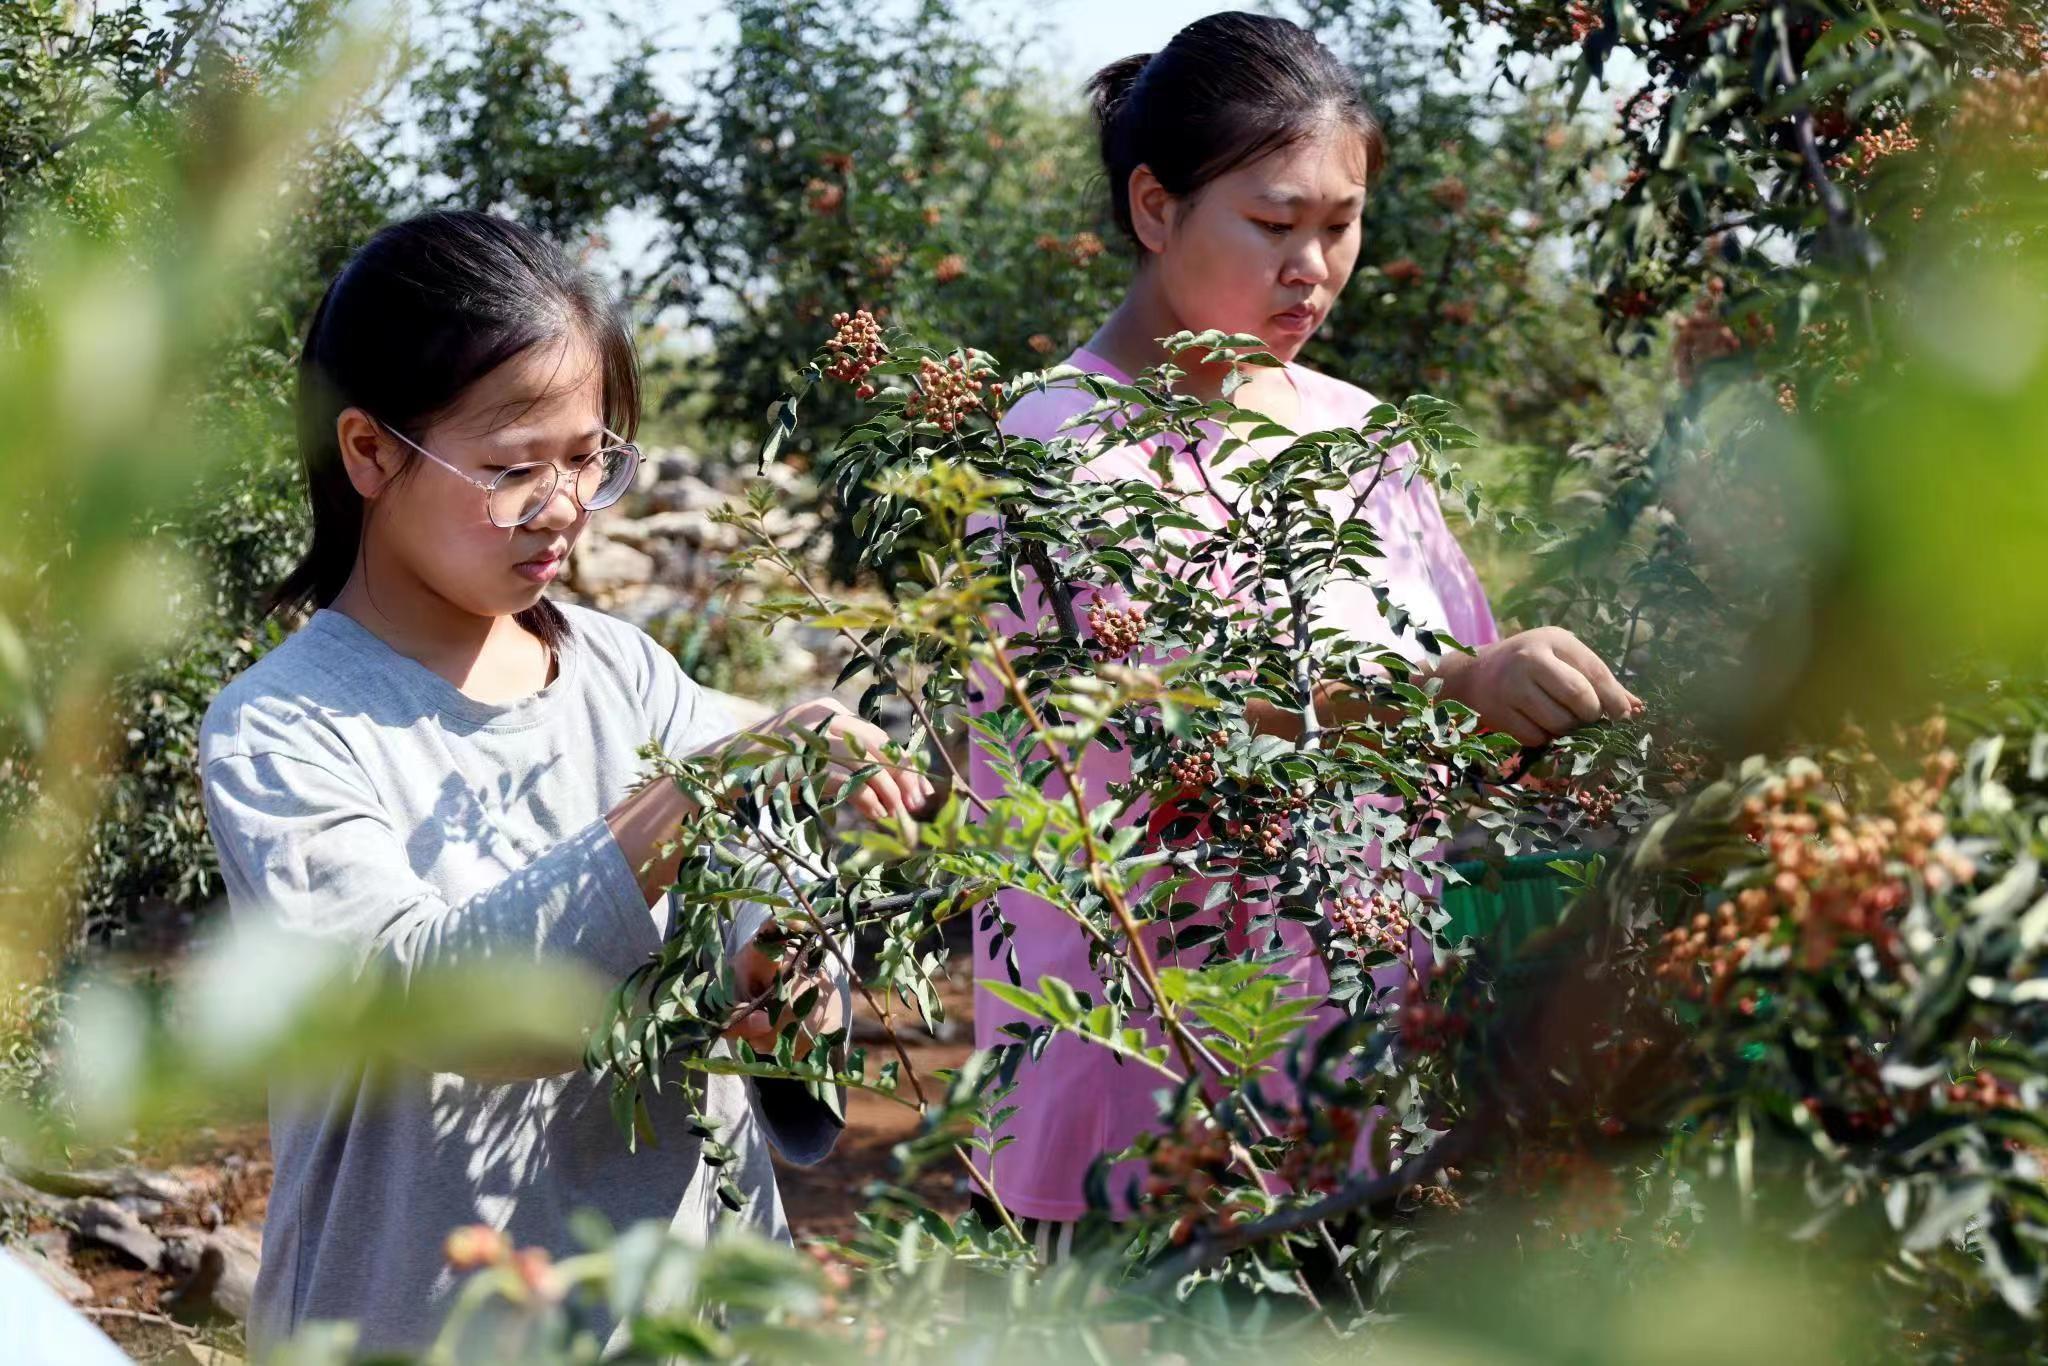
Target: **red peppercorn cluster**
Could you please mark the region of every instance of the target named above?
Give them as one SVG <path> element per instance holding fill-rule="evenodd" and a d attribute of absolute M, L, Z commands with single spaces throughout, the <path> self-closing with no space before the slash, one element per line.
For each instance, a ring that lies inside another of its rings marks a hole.
<path fill-rule="evenodd" d="M 1834 169 L 1851 171 L 1865 176 L 1883 159 L 1917 150 L 1921 144 L 1912 132 L 1910 122 L 1905 122 L 1895 127 L 1868 131 L 1858 135 L 1852 148 L 1832 158 L 1829 164 Z"/>
<path fill-rule="evenodd" d="M 1779 407 L 1788 414 L 1796 414 L 1799 410 L 1799 397 L 1797 388 L 1789 382 L 1783 382 L 1778 386 L 1777 401 Z"/>
<path fill-rule="evenodd" d="M 1103 255 L 1106 249 L 1100 237 L 1091 231 L 1083 231 L 1075 234 L 1068 245 L 1068 249 L 1076 265 L 1087 266 L 1095 259 Z"/>
<path fill-rule="evenodd" d="M 1163 1137 L 1150 1155 L 1143 1190 L 1147 1200 L 1177 1203 L 1183 1207 L 1169 1235 L 1175 1244 L 1185 1243 L 1210 1215 L 1209 1200 L 1226 1177 L 1233 1156 L 1229 1137 L 1204 1118 L 1199 1118 L 1191 1132 L 1187 1127 Z"/>
<path fill-rule="evenodd" d="M 1274 1172 L 1291 1192 L 1331 1193 L 1350 1175 L 1351 1159 L 1362 1129 L 1357 1111 L 1339 1106 L 1322 1111 L 1318 1124 L 1312 1124 L 1307 1116 L 1296 1114 L 1275 1129 L 1285 1146 Z"/>
<path fill-rule="evenodd" d="M 1400 952 L 1407 946 L 1412 933 L 1412 922 L 1393 899 L 1381 894 L 1368 896 L 1357 892 L 1347 892 L 1338 898 L 1329 915 L 1331 923 L 1338 933 L 1351 939 L 1361 954 L 1376 951 Z"/>
<path fill-rule="evenodd" d="M 1446 322 L 1454 326 L 1468 326 L 1476 320 L 1476 308 L 1470 301 L 1454 300 L 1443 303 L 1439 310 L 1440 317 Z"/>
<path fill-rule="evenodd" d="M 1463 1038 L 1471 1025 L 1464 1016 L 1455 1013 L 1439 1003 L 1424 1001 L 1414 1001 L 1400 1009 L 1399 1016 L 1403 1048 L 1412 1053 L 1427 1053 L 1440 1051 L 1452 1042 Z"/>
<path fill-rule="evenodd" d="M 825 216 L 836 213 L 844 203 L 845 191 L 843 186 L 826 180 L 813 178 L 806 185 L 806 205 L 814 215 Z"/>
<path fill-rule="evenodd" d="M 2009 1107 L 2018 1104 L 2018 1090 L 1986 1070 L 1979 1069 L 1971 1078 L 1949 1084 L 1945 1093 L 1950 1104 L 1972 1106 L 1985 1109 Z"/>
<path fill-rule="evenodd" d="M 1389 262 L 1381 267 L 1382 276 L 1391 284 L 1397 287 L 1403 287 L 1420 282 L 1426 273 L 1421 265 L 1411 258 L 1403 257 Z"/>
<path fill-rule="evenodd" d="M 1207 736 L 1205 746 L 1183 753 L 1179 753 L 1168 763 L 1168 771 L 1174 779 L 1184 787 L 1197 790 L 1207 789 L 1217 781 L 1219 774 L 1215 752 L 1227 745 L 1228 737 L 1223 731 L 1216 731 Z"/>
<path fill-rule="evenodd" d="M 1671 90 L 1652 85 L 1646 85 L 1616 101 L 1616 112 L 1624 125 L 1631 132 L 1646 132 L 1662 115 L 1672 99 Z"/>
<path fill-rule="evenodd" d="M 941 285 L 952 283 L 962 277 L 967 271 L 967 259 L 962 253 L 948 253 L 940 258 L 934 265 L 932 273 L 934 280 Z"/>
<path fill-rule="evenodd" d="M 886 358 L 887 352 L 876 318 L 867 310 L 862 309 L 850 314 L 842 312 L 833 315 L 832 322 L 837 330 L 825 347 L 829 358 L 824 368 L 826 374 L 835 379 L 856 385 L 856 397 L 865 400 L 873 396 L 876 388 L 867 380 L 871 370 Z"/>
<path fill-rule="evenodd" d="M 1433 184 L 1428 191 L 1432 200 L 1448 213 L 1455 214 L 1462 212 L 1469 202 L 1469 190 L 1461 178 L 1454 176 L 1448 176 Z"/>
<path fill-rule="evenodd" d="M 1896 954 L 1896 919 L 1909 901 L 1911 876 L 1933 887 L 1967 880 L 1975 874 L 1968 861 L 1940 845 L 1947 828 L 1937 805 L 1958 764 L 1952 751 L 1940 747 L 1928 755 L 1919 777 L 1894 785 L 1885 815 L 1852 815 L 1839 800 L 1820 796 L 1820 771 L 1809 767 L 1775 780 L 1744 803 L 1745 834 L 1769 856 L 1762 879 L 1710 913 L 1702 911 L 1666 934 L 1657 976 L 1697 998 L 1710 990 L 1715 1001 L 1723 999 L 1741 963 L 1759 946 L 1777 940 L 1788 927 L 1800 966 L 1812 971 L 1825 963 L 1843 943 L 1871 942 L 1888 959 Z M 1938 737 L 1938 725 L 1922 733 Z"/>
<path fill-rule="evenodd" d="M 914 421 L 929 421 L 946 434 L 954 433 L 968 416 L 1001 397 L 1002 386 L 986 380 L 993 370 L 978 356 L 971 362 L 957 353 L 943 362 L 927 357 L 921 361 L 913 392 L 905 404 L 904 415 Z"/>
<path fill-rule="evenodd" d="M 2038 69 L 2048 65 L 2048 38 L 2040 28 L 2030 30 L 2032 40 L 2037 46 L 2030 59 L 2037 69 L 2030 73 L 1998 72 L 1971 83 L 1961 95 L 1950 127 L 1960 136 L 2003 137 L 2029 142 L 2048 138 L 2048 71 Z"/>
<path fill-rule="evenodd" d="M 1566 9 L 1565 19 L 1572 43 L 1582 42 L 1602 27 L 1604 22 L 1599 6 L 1589 0 L 1571 0 Z"/>
<path fill-rule="evenodd" d="M 445 1260 L 452 1269 L 461 1272 L 473 1271 L 508 1260 L 512 1251 L 511 1245 L 502 1232 L 487 1225 L 475 1224 L 455 1228 L 445 1238 L 443 1251 Z"/>
<path fill-rule="evenodd" d="M 1707 281 L 1707 292 L 1696 304 L 1692 312 L 1680 318 L 1675 326 L 1674 365 L 1680 384 L 1691 385 L 1701 370 L 1712 361 L 1739 353 L 1744 346 L 1736 331 L 1722 318 L 1720 310 L 1725 291 L 1725 283 L 1717 277 Z"/>
<path fill-rule="evenodd" d="M 1639 318 L 1647 316 L 1656 310 L 1655 300 L 1646 290 L 1639 288 L 1624 289 L 1617 286 L 1605 291 L 1599 298 L 1604 311 L 1616 316 L 1630 318 Z"/>
<path fill-rule="evenodd" d="M 1027 341 L 1028 348 L 1036 354 L 1043 355 L 1051 353 L 1055 349 L 1055 344 L 1049 334 L 1037 333 L 1030 336 Z"/>
<path fill-rule="evenodd" d="M 486 1225 L 476 1224 L 456 1228 L 449 1233 L 444 1243 L 444 1258 L 452 1269 L 459 1272 L 470 1272 L 493 1266 L 510 1266 L 526 1293 L 538 1299 L 551 1301 L 560 1299 L 566 1292 L 566 1287 L 549 1253 L 542 1247 L 515 1248 L 503 1233 Z"/>
<path fill-rule="evenodd" d="M 1265 858 L 1277 858 L 1284 852 L 1292 830 L 1289 818 L 1305 810 L 1308 802 L 1306 795 L 1298 793 L 1284 793 L 1271 798 L 1253 800 L 1251 813 L 1244 819 L 1225 822 L 1224 832 L 1227 837 L 1254 845 Z"/>
<path fill-rule="evenodd" d="M 1087 619 L 1097 651 L 1105 658 L 1122 658 L 1137 649 L 1142 640 L 1144 621 L 1142 613 L 1135 607 L 1113 607 L 1097 601 L 1088 608 Z"/>

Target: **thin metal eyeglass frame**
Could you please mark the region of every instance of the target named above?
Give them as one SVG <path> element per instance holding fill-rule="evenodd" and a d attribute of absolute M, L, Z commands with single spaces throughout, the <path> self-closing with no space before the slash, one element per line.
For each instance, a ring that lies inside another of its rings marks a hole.
<path fill-rule="evenodd" d="M 373 419 L 384 430 L 434 463 L 486 493 L 486 514 L 492 525 L 504 529 L 514 529 L 530 522 L 548 506 L 561 486 L 562 470 L 552 461 L 525 462 L 505 468 L 489 483 L 482 481 L 415 442 L 381 420 Z M 491 501 L 499 483 L 509 476 L 522 471 L 546 467 L 553 476 L 553 483 L 524 519 L 508 524 L 498 523 L 491 510 Z M 616 443 L 588 454 L 599 457 L 613 450 L 625 449 L 631 452 L 635 467 L 643 456 L 636 443 L 624 440 L 608 428 L 600 428 L 601 434 Z M 579 508 L 587 514 L 616 504 L 617 497 L 593 507 L 583 502 L 571 478 L 571 497 Z"/>

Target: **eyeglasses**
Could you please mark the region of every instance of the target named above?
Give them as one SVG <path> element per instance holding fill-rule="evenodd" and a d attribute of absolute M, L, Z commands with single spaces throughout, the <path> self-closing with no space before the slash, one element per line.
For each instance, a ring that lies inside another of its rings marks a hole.
<path fill-rule="evenodd" d="M 563 471 L 552 461 L 523 463 L 506 468 L 486 483 L 429 451 L 380 421 L 385 430 L 431 461 L 486 492 L 487 513 L 493 525 L 507 530 L 530 522 L 550 503 L 558 488 Z M 571 459 L 570 488 L 578 506 L 586 512 L 600 510 L 617 502 L 632 485 L 642 456 L 638 446 L 605 429 L 603 435 L 616 444 Z"/>

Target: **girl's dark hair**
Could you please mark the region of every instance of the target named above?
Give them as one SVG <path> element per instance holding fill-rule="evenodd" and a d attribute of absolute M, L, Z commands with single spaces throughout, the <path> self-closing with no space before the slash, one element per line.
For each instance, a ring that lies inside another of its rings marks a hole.
<path fill-rule="evenodd" d="M 1088 82 L 1116 226 L 1136 243 L 1129 196 L 1130 174 L 1146 165 L 1170 194 L 1190 198 L 1218 177 L 1326 126 L 1349 124 L 1363 139 L 1368 179 L 1382 167 L 1387 152 L 1383 130 L 1363 99 L 1360 83 L 1309 32 L 1282 18 L 1232 11 L 1204 17 L 1181 29 L 1159 53 L 1129 56 L 1103 68 Z"/>
<path fill-rule="evenodd" d="M 604 423 L 629 440 L 636 432 L 641 407 L 637 358 L 629 326 L 602 286 L 542 236 L 518 224 L 477 211 L 439 211 L 390 224 L 363 245 L 329 285 L 311 320 L 300 361 L 297 403 L 298 437 L 314 525 L 310 549 L 272 595 L 268 610 L 279 615 L 327 605 L 341 592 L 359 556 L 366 504 L 349 481 L 338 445 L 337 419 L 354 406 L 414 439 L 456 405 L 474 382 L 531 348 L 579 333 L 597 351 L 602 371 Z M 519 622 L 553 647 L 567 632 L 560 610 L 544 599 L 518 615 Z"/>

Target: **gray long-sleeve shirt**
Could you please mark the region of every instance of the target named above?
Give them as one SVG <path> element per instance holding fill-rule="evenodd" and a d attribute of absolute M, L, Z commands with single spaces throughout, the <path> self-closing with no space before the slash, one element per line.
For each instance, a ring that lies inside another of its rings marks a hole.
<path fill-rule="evenodd" d="M 486 960 L 577 960 L 611 980 L 623 978 L 661 945 L 667 904 L 649 905 L 603 814 L 627 796 L 642 768 L 636 751 L 651 739 L 673 754 L 691 751 L 734 730 L 722 708 L 643 632 L 596 612 L 565 606 L 571 630 L 554 679 L 542 692 L 504 705 L 476 701 L 343 615 L 326 609 L 222 691 L 202 723 L 200 751 L 207 811 L 234 915 L 332 942 L 403 973 Z M 276 1172 L 250 1334 L 259 1351 L 313 1320 L 344 1318 L 360 1323 L 362 1350 L 419 1348 L 433 1338 L 456 1288 L 440 1252 L 447 1231 L 465 1223 L 489 1223 L 520 1244 L 575 1251 L 569 1216 L 591 1208 L 619 1228 L 653 1217 L 700 1237 L 724 1216 L 673 1087 L 649 1100 L 658 1145 L 631 1152 L 612 1117 L 607 1086 L 578 1071 L 505 1083 L 437 1070 L 430 1039 L 407 1059 L 376 1061 L 357 1079 L 317 1089 L 273 1087 L 270 1124 Z M 707 1109 L 740 1157 L 725 1170 L 750 1197 L 742 1219 L 775 1236 L 787 1237 L 764 1134 L 793 1161 L 820 1161 L 837 1137 L 838 1122 L 797 1084 L 707 1076 Z"/>

